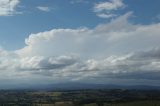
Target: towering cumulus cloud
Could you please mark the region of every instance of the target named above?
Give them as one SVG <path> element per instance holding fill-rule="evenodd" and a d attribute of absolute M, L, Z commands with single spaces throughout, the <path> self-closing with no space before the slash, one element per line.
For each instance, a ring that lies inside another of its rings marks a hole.
<path fill-rule="evenodd" d="M 118 17 L 110 22 L 105 24 L 100 24 L 92 29 L 88 28 L 68 29 L 54 29 L 52 30 L 29 35 L 29 37 L 25 39 L 26 46 L 21 49 L 10 52 L 3 50 L 0 51 L 0 69 L 1 73 L 0 76 L 1 80 L 9 79 L 22 81 L 28 83 L 31 79 L 34 84 L 34 81 L 50 82 L 54 83 L 59 82 L 73 81 L 84 82 L 92 82 L 109 83 L 111 82 L 117 84 L 117 83 L 126 84 L 147 84 L 148 82 L 152 82 L 152 84 L 159 84 L 160 72 L 160 47 L 159 49 L 160 41 L 159 43 L 160 35 L 160 23 L 152 24 L 148 25 L 132 24 L 127 19 L 133 14 L 130 12 Z"/>

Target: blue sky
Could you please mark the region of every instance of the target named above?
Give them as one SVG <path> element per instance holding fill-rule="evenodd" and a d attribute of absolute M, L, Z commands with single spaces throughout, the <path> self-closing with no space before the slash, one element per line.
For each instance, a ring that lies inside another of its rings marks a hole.
<path fill-rule="evenodd" d="M 79 0 L 41 0 L 37 1 L 29 0 L 21 0 L 19 4 L 17 5 L 16 10 L 17 11 L 22 13 L 18 14 L 14 14 L 13 16 L 1 16 L 0 19 L 0 26 L 1 30 L 0 31 L 0 35 L 1 39 L 0 40 L 1 44 L 0 45 L 4 48 L 8 50 L 14 50 L 20 48 L 21 48 L 25 45 L 24 40 L 27 37 L 32 33 L 36 33 L 47 30 L 50 30 L 54 28 L 72 28 L 87 27 L 92 28 L 101 23 L 109 22 L 110 19 L 105 19 L 97 17 L 93 11 L 93 6 L 94 8 L 95 3 L 108 1 L 106 0 L 89 0 L 86 2 L 75 2 Z M 159 19 L 157 17 L 159 14 L 159 8 L 160 1 L 158 0 L 151 1 L 149 0 L 135 0 L 124 0 L 126 7 L 117 11 L 116 11 L 119 15 L 123 14 L 128 11 L 133 11 L 134 13 L 134 17 L 133 17 L 129 20 L 133 23 L 144 24 L 148 24 L 152 23 L 159 22 Z M 36 7 L 39 7 L 37 6 L 42 6 L 50 8 L 50 11 L 48 12 L 39 11 Z"/>
<path fill-rule="evenodd" d="M 160 13 L 159 0 L 84 0 L 0 0 L 0 76 L 0 81 L 8 84 L 13 83 L 18 84 L 43 83 L 79 82 L 96 83 L 103 83 L 108 84 L 112 83 L 119 84 L 133 84 L 160 85 L 160 45 L 159 41 L 160 37 Z"/>

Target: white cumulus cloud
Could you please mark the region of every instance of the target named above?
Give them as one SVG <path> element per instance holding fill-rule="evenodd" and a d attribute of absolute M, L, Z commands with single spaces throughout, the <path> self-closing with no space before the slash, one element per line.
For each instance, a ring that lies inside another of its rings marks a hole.
<path fill-rule="evenodd" d="M 20 0 L 0 0 L 0 16 L 5 16 L 12 15 L 16 13 L 17 13 L 16 10 L 17 5 L 20 3 Z"/>
<path fill-rule="evenodd" d="M 116 16 L 116 14 L 113 14 L 113 11 L 120 9 L 125 7 L 125 4 L 121 1 L 123 0 L 112 0 L 104 2 L 96 3 L 94 7 L 94 11 L 97 15 L 98 16 L 102 18 L 111 18 Z"/>

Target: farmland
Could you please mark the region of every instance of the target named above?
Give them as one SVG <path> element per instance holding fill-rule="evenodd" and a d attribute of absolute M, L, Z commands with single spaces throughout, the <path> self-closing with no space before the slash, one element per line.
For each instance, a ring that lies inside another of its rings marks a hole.
<path fill-rule="evenodd" d="M 86 90 L 76 90 L 56 91 L 51 91 L 53 90 L 48 91 L 28 90 L 1 90 L 0 93 L 0 105 L 3 106 L 160 106 L 160 91 L 152 90 L 135 90 L 115 89 L 105 89 L 93 90 L 90 89 Z"/>

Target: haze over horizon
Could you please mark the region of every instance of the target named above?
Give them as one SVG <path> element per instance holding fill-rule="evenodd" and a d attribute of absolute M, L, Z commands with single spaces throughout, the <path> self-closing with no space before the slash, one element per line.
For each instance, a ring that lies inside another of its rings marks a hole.
<path fill-rule="evenodd" d="M 160 13 L 159 0 L 83 0 L 6 0 L 0 0 L 0 88 L 15 86 L 49 84 L 75 82 L 84 83 L 107 84 L 130 85 L 155 85 L 160 86 Z"/>

